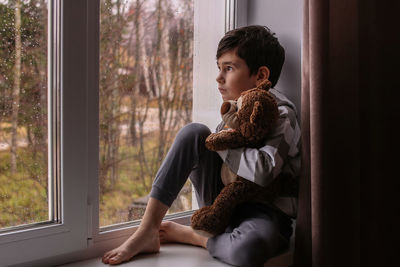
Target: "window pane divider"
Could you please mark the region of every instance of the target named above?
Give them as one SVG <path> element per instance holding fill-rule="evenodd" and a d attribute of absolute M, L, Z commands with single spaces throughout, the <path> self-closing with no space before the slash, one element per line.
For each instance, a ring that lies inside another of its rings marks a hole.
<path fill-rule="evenodd" d="M 61 142 L 60 138 L 61 132 L 61 128 L 60 124 L 61 118 L 61 103 L 60 96 L 61 84 L 60 86 L 61 54 L 60 48 L 61 40 L 61 4 L 60 0 L 49 1 L 49 15 L 50 17 L 48 26 L 49 32 L 48 43 L 49 47 L 48 58 L 48 74 L 49 72 L 48 93 L 49 127 L 48 131 L 49 145 L 49 161 L 48 176 L 49 216 L 49 220 L 56 223 L 61 223 L 61 175 L 60 171 L 61 161 Z"/>

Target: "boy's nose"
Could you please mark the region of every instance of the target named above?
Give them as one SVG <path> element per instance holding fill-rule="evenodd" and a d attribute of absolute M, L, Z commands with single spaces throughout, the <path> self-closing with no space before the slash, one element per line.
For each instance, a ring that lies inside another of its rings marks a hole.
<path fill-rule="evenodd" d="M 222 73 L 219 73 L 216 78 L 216 81 L 221 84 L 222 82 L 223 84 L 224 79 L 222 75 L 220 74 Z"/>

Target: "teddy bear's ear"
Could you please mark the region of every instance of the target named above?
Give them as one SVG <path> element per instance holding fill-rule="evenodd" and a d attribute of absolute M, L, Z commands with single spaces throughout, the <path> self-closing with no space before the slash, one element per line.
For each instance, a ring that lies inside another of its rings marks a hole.
<path fill-rule="evenodd" d="M 272 84 L 268 79 L 266 79 L 257 86 L 257 89 L 261 89 L 267 91 L 271 88 Z"/>
<path fill-rule="evenodd" d="M 250 118 L 250 123 L 255 124 L 259 122 L 262 118 L 263 114 L 263 108 L 259 101 L 256 101 L 253 106 L 253 110 L 251 115 Z"/>

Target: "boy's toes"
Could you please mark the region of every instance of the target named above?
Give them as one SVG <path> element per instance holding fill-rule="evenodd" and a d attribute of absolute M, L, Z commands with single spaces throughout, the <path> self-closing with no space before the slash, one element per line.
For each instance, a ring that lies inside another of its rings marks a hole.
<path fill-rule="evenodd" d="M 105 253 L 103 257 L 102 258 L 102 262 L 106 264 L 109 264 L 110 259 L 116 256 L 117 253 L 113 251 L 108 251 L 110 252 Z"/>
<path fill-rule="evenodd" d="M 122 263 L 126 261 L 129 261 L 131 257 L 129 257 L 129 255 L 123 252 L 117 252 L 116 254 L 109 258 L 111 259 L 108 260 L 108 264 L 112 265 L 116 265 Z"/>
<path fill-rule="evenodd" d="M 109 259 L 108 263 L 112 265 L 118 264 L 122 262 L 121 257 L 120 255 L 117 255 Z"/>

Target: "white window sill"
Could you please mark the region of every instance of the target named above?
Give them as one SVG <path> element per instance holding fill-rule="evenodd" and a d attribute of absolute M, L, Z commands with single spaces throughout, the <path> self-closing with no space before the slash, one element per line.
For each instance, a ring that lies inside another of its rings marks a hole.
<path fill-rule="evenodd" d="M 132 261 L 124 263 L 118 266 L 133 267 L 185 267 L 189 266 L 198 267 L 202 266 L 213 267 L 223 267 L 230 266 L 212 258 L 208 253 L 206 249 L 187 245 L 175 244 L 165 244 L 162 245 L 159 253 L 155 254 L 144 254 L 136 256 Z M 94 258 L 92 259 L 64 265 L 61 266 L 65 267 L 102 267 L 109 266 L 102 263 L 100 258 Z"/>
<path fill-rule="evenodd" d="M 226 267 L 232 265 L 225 264 L 211 257 L 206 249 L 187 245 L 177 244 L 165 244 L 162 245 L 159 253 L 155 254 L 144 254 L 136 256 L 132 261 L 124 263 L 117 266 L 134 267 L 185 267 L 189 266 L 198 267 Z M 269 260 L 263 267 L 286 267 L 292 265 L 293 247 L 293 236 L 292 238 L 291 247 L 289 251 Z M 61 266 L 65 267 L 102 267 L 109 266 L 101 263 L 101 257 L 100 257 L 87 260 L 64 265 Z"/>

